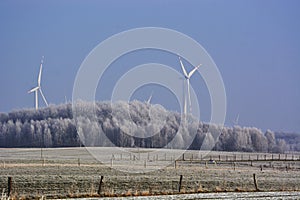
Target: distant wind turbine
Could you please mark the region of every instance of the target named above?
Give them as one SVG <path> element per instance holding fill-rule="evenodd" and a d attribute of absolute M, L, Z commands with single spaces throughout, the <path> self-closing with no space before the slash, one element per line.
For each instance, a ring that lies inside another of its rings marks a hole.
<path fill-rule="evenodd" d="M 35 109 L 38 110 L 38 93 L 39 91 L 46 105 L 48 106 L 48 103 L 42 91 L 41 84 L 41 80 L 42 68 L 44 56 L 43 56 L 41 61 L 39 73 L 38 78 L 38 85 L 27 92 L 30 93 L 35 92 Z"/>
<path fill-rule="evenodd" d="M 66 95 L 65 96 L 65 104 L 67 104 L 68 103 Z"/>
<path fill-rule="evenodd" d="M 187 92 L 189 104 L 189 111 L 191 114 L 192 110 L 191 100 L 190 91 L 190 79 L 192 76 L 196 71 L 202 64 L 199 65 L 192 70 L 188 73 L 187 73 L 182 61 L 179 55 L 179 59 L 183 73 L 187 84 Z M 186 116 L 187 112 L 186 97 L 186 92 L 184 92 L 184 113 Z"/>
<path fill-rule="evenodd" d="M 234 125 L 238 125 L 239 121 L 239 113 L 234 121 L 233 120 Z"/>
<path fill-rule="evenodd" d="M 147 104 L 150 104 L 152 99 L 153 93 L 152 91 L 151 94 L 148 99 L 147 102 Z"/>

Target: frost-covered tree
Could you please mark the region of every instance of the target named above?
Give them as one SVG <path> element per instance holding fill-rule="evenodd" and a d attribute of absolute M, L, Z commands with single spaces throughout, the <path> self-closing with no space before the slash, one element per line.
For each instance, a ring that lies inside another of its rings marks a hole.
<path fill-rule="evenodd" d="M 276 140 L 274 132 L 270 131 L 272 130 L 267 130 L 265 134 L 266 139 L 267 137 L 268 145 L 268 152 L 275 152 L 276 150 L 275 151 L 276 145 Z"/>
<path fill-rule="evenodd" d="M 160 105 L 152 105 L 138 101 L 126 102 L 91 102 L 79 101 L 72 104 L 52 105 L 48 107 L 37 110 L 31 109 L 27 109 L 5 113 L 0 113 L 0 147 L 62 147 L 86 145 L 87 146 L 112 146 L 114 145 L 122 147 L 170 148 L 209 149 L 225 151 L 234 151 L 283 152 L 287 150 L 300 150 L 300 138 L 299 134 L 274 133 L 268 129 L 264 135 L 258 128 L 243 127 L 235 126 L 234 128 L 199 122 L 194 116 L 188 115 L 185 120 L 181 120 L 181 114 L 168 111 Z"/>

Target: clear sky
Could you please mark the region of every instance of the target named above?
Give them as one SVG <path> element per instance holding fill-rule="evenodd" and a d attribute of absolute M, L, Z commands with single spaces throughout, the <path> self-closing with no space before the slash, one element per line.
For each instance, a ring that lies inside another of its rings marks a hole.
<path fill-rule="evenodd" d="M 300 0 L 244 0 L 170 1 L 142 1 L 138 0 L 126 1 L 65 1 L 21 1 L 1 0 L 0 5 L 0 112 L 34 107 L 33 94 L 27 94 L 28 90 L 35 86 L 41 57 L 45 56 L 42 84 L 43 90 L 49 102 L 53 104 L 59 104 L 65 102 L 65 95 L 70 101 L 75 76 L 83 60 L 92 49 L 101 42 L 112 35 L 129 29 L 148 26 L 170 28 L 181 32 L 193 38 L 203 46 L 211 56 L 219 68 L 224 81 L 227 95 L 227 113 L 226 124 L 231 125 L 236 116 L 240 115 L 239 124 L 243 126 L 255 126 L 263 130 L 270 129 L 276 131 L 300 132 L 300 11 Z M 146 51 L 136 55 L 128 55 L 127 59 L 121 59 L 108 72 L 107 78 L 102 81 L 106 88 L 97 93 L 97 100 L 108 100 L 110 88 L 114 81 L 131 67 L 125 61 L 133 63 L 154 62 L 170 64 L 180 72 L 180 66 L 176 56 L 153 51 Z M 168 96 L 165 88 L 151 87 L 140 88 L 133 97 L 143 100 L 147 99 L 153 89 L 153 103 L 160 103 L 170 109 L 176 110 L 176 101 Z M 209 98 L 204 89 L 195 90 L 203 103 L 201 118 L 206 121 L 209 117 L 209 112 L 205 104 L 209 104 Z M 127 69 L 119 70 L 117 65 L 127 65 Z M 195 76 L 190 81 L 195 84 L 200 77 Z"/>

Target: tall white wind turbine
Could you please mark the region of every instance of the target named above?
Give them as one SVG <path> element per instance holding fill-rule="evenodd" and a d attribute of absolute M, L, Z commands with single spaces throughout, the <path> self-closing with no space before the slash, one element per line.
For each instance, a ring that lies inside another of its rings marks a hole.
<path fill-rule="evenodd" d="M 42 91 L 41 85 L 41 81 L 42 69 L 43 61 L 44 57 L 42 57 L 41 64 L 40 63 L 40 68 L 38 78 L 38 85 L 27 92 L 30 93 L 35 92 L 35 109 L 38 110 L 38 93 L 39 91 L 46 105 L 48 106 L 48 103 Z"/>
<path fill-rule="evenodd" d="M 192 110 L 191 100 L 190 91 L 190 81 L 189 81 L 192 76 L 201 65 L 201 64 L 196 67 L 188 73 L 187 73 L 182 61 L 180 57 L 179 58 L 179 59 L 183 73 L 186 81 L 187 87 L 187 92 L 189 104 L 189 111 L 191 114 Z M 186 92 L 184 92 L 184 112 L 185 116 L 187 113 L 186 108 L 187 110 L 186 99 Z"/>

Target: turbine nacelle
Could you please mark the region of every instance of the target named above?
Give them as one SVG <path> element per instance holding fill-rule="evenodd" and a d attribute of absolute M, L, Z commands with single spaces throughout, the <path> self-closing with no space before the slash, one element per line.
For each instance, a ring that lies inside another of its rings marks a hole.
<path fill-rule="evenodd" d="M 195 71 L 199 69 L 199 68 L 202 64 L 197 65 L 199 66 L 194 67 L 193 71 L 192 69 L 189 73 L 187 73 L 185 68 L 181 59 L 181 57 L 179 57 L 179 59 L 181 66 L 184 76 L 186 79 L 190 79 L 191 77 L 195 72 Z"/>
<path fill-rule="evenodd" d="M 38 90 L 40 87 L 38 86 L 34 88 L 32 88 L 32 89 L 27 92 L 30 93 L 31 93 Z"/>

